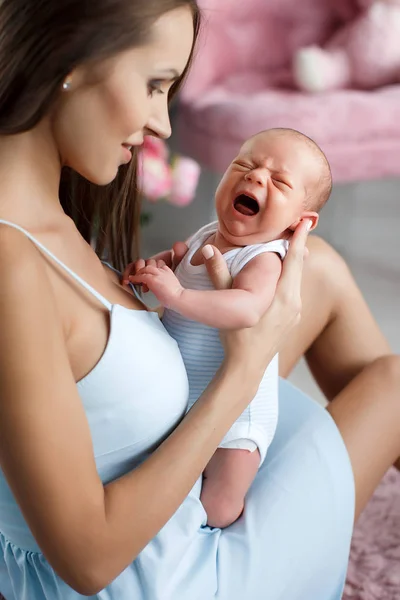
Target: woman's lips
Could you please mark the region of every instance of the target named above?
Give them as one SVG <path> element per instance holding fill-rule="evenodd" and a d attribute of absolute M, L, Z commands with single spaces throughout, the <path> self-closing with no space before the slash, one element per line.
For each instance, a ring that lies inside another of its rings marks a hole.
<path fill-rule="evenodd" d="M 129 163 L 132 158 L 132 146 L 124 144 L 122 144 L 123 153 L 124 159 L 124 163 Z"/>

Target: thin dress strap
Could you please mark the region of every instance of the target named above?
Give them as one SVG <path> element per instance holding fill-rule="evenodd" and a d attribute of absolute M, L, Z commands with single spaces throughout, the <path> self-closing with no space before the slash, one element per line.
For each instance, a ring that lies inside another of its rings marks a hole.
<path fill-rule="evenodd" d="M 143 299 L 133 283 L 129 283 L 130 288 L 135 297 L 140 303 L 143 306 L 148 310 L 148 306 L 145 303 Z M 102 261 L 105 266 L 115 273 L 120 277 L 122 276 L 121 271 L 120 271 L 114 267 L 108 262 L 106 261 Z"/>
<path fill-rule="evenodd" d="M 50 251 L 37 240 L 27 231 L 18 225 L 8 221 L 0 219 L 0 224 L 9 226 L 21 232 L 28 238 L 45 254 L 49 257 L 66 272 L 76 281 L 91 294 L 111 312 L 112 304 L 84 280 L 61 261 Z"/>

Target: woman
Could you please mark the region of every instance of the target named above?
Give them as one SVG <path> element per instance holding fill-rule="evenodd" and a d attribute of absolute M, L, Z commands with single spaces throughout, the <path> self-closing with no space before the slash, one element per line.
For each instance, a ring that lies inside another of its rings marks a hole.
<path fill-rule="evenodd" d="M 340 598 L 354 514 L 354 476 L 356 517 L 389 465 L 400 455 L 399 365 L 389 352 L 345 267 L 330 248 L 312 239 L 303 282 L 303 316 L 299 323 L 300 284 L 307 223 L 296 231 L 273 305 L 258 327 L 225 335 L 225 364 L 186 417 L 187 381 L 178 351 L 154 313 L 148 313 L 133 294 L 120 286 L 118 274 L 99 261 L 105 250 L 118 270 L 132 259 L 135 165 L 132 155 L 145 135 L 170 136 L 167 101 L 185 75 L 200 19 L 194 0 L 57 0 L 3 0 L 0 7 L 0 277 L 2 281 L 0 299 L 0 591 L 7 600 L 74 600 L 88 595 L 101 600 L 289 599 Z M 279 428 L 270 453 L 249 493 L 244 516 L 224 531 L 205 527 L 206 516 L 199 500 L 201 473 L 227 430 L 251 400 L 268 362 L 280 349 L 284 376 L 306 349 L 313 372 L 331 401 L 329 414 L 282 382 Z M 216 286 L 230 285 L 218 253 L 206 262 Z M 96 233 L 98 256 L 88 243 Z"/>

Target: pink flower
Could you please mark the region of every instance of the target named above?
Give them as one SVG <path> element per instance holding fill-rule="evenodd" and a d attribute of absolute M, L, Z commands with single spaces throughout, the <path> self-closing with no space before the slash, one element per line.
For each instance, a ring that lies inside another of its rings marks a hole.
<path fill-rule="evenodd" d="M 171 170 L 168 164 L 162 160 L 154 156 L 144 154 L 141 159 L 139 157 L 139 170 L 138 174 L 139 182 L 139 188 L 146 199 L 151 202 L 155 202 L 170 195 L 172 184 Z"/>
<path fill-rule="evenodd" d="M 166 144 L 162 139 L 147 135 L 144 139 L 143 147 L 144 151 L 147 155 L 152 155 L 166 162 L 169 156 L 169 150 Z"/>
<path fill-rule="evenodd" d="M 169 198 L 170 203 L 177 206 L 185 206 L 191 203 L 194 198 L 200 175 L 200 168 L 199 164 L 190 158 L 179 157 L 173 162 L 172 177 L 172 187 L 171 194 Z"/>
<path fill-rule="evenodd" d="M 171 165 L 169 159 L 169 150 L 165 142 L 157 137 L 146 136 L 139 158 L 138 169 L 138 182 L 141 192 L 148 201 L 153 202 L 164 199 L 177 206 L 187 206 L 194 198 L 200 172 L 200 166 L 190 158 L 177 157 L 173 160 Z"/>

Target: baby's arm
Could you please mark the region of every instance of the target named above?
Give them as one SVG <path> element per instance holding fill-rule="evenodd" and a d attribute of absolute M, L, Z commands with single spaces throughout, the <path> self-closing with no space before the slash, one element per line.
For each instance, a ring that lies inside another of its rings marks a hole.
<path fill-rule="evenodd" d="M 277 283 L 281 273 L 282 265 L 281 259 L 276 253 L 267 252 L 257 256 L 246 265 L 234 280 L 232 289 L 224 290 L 193 290 L 183 288 L 178 280 L 171 270 L 166 267 L 148 267 L 129 279 L 135 284 L 139 283 L 144 284 L 151 290 L 163 305 L 191 319 L 219 329 L 228 329 L 250 327 L 256 324 L 271 302 L 274 296 Z"/>

